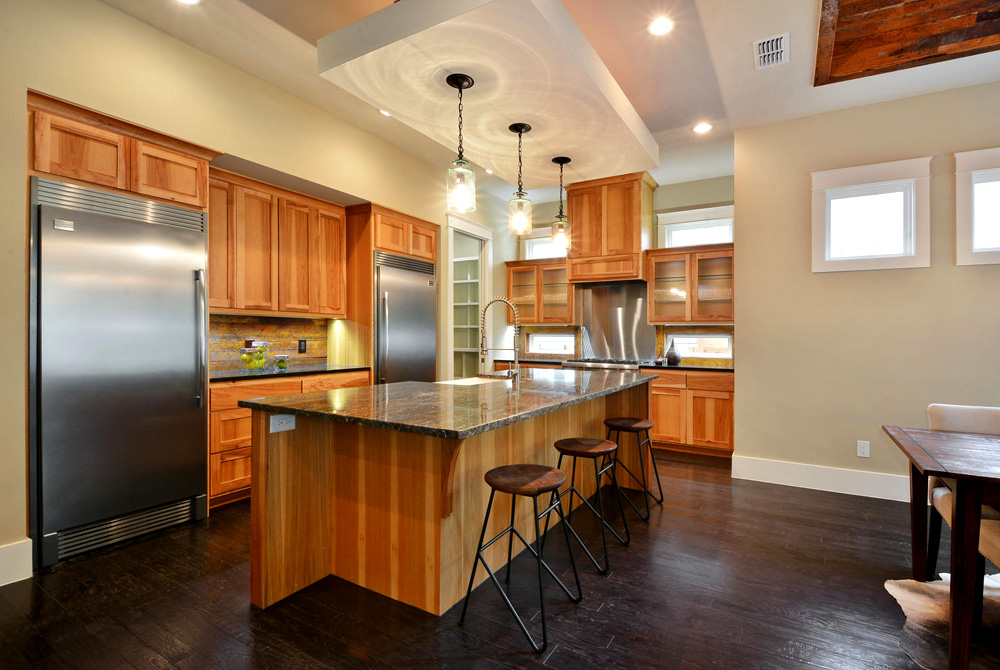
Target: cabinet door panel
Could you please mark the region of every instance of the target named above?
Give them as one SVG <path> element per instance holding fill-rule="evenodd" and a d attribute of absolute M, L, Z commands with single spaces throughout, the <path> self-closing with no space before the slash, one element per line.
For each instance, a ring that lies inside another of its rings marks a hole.
<path fill-rule="evenodd" d="M 33 168 L 38 171 L 63 176 L 113 188 L 128 189 L 127 158 L 127 139 L 120 134 L 40 111 L 34 111 L 34 145 Z"/>
<path fill-rule="evenodd" d="M 597 256 L 590 258 L 572 258 L 568 260 L 570 282 L 598 281 L 616 279 L 632 279 L 640 276 L 639 266 L 641 262 L 641 254 L 627 254 L 629 255 L 609 256 L 605 257 Z"/>
<path fill-rule="evenodd" d="M 640 182 L 629 182 L 620 184 L 612 184 L 604 187 L 604 219 L 602 230 L 604 236 L 603 251 L 605 255 L 636 253 L 641 252 L 641 217 Z"/>
<path fill-rule="evenodd" d="M 310 263 L 311 311 L 317 313 L 344 316 L 346 312 L 345 292 L 346 278 L 346 228 L 343 215 L 337 211 L 318 209 L 311 224 L 310 243 Z"/>
<path fill-rule="evenodd" d="M 538 268 L 534 266 L 508 268 L 508 298 L 513 302 L 517 309 L 520 322 L 522 325 L 539 323 L 539 310 L 538 299 L 539 289 Z M 508 323 L 513 324 L 513 316 L 508 308 Z"/>
<path fill-rule="evenodd" d="M 540 309 L 542 323 L 553 323 L 568 324 L 573 322 L 573 302 L 575 294 L 572 285 L 568 283 L 567 268 L 565 264 L 540 267 L 541 277 L 541 302 Z"/>
<path fill-rule="evenodd" d="M 667 442 L 680 444 L 685 442 L 685 426 L 686 420 L 685 393 L 684 389 L 657 387 L 653 385 L 650 389 L 650 417 L 654 422 L 654 427 L 650 434 L 651 439 L 658 442 Z"/>
<path fill-rule="evenodd" d="M 602 211 L 602 187 L 576 189 L 567 192 L 567 211 L 571 226 L 571 244 L 568 254 L 569 258 L 600 256 L 604 254 L 603 248 Z"/>
<path fill-rule="evenodd" d="M 234 194 L 236 217 L 236 276 L 235 307 L 256 310 L 274 310 L 278 309 L 277 288 L 278 279 L 277 262 L 277 222 L 275 197 L 271 194 L 235 185 Z"/>
<path fill-rule="evenodd" d="M 647 273 L 649 322 L 654 323 L 670 323 L 691 321 L 690 283 L 690 254 L 678 254 L 666 256 L 650 256 L 648 261 L 649 265 Z"/>
<path fill-rule="evenodd" d="M 413 256 L 427 260 L 432 262 L 436 261 L 436 244 L 437 230 L 433 227 L 410 223 L 408 230 L 409 230 L 408 253 Z"/>
<path fill-rule="evenodd" d="M 409 253 L 407 222 L 384 214 L 380 213 L 375 215 L 374 246 L 383 251 L 405 254 Z"/>
<path fill-rule="evenodd" d="M 208 166 L 207 161 L 138 140 L 132 140 L 131 189 L 138 193 L 200 207 L 205 205 L 208 174 Z"/>
<path fill-rule="evenodd" d="M 310 312 L 310 279 L 314 270 L 310 266 L 310 228 L 315 217 L 315 209 L 282 197 L 278 225 L 278 277 L 279 309 L 283 311 Z"/>
<path fill-rule="evenodd" d="M 233 410 L 229 410 L 210 413 L 210 452 L 214 454 L 238 448 L 251 447 L 251 422 L 252 410 L 240 408 Z"/>
<path fill-rule="evenodd" d="M 235 213 L 230 185 L 223 181 L 212 179 L 209 185 L 208 220 L 208 307 L 231 308 L 234 302 L 235 266 Z"/>
<path fill-rule="evenodd" d="M 733 250 L 695 253 L 692 262 L 692 321 L 734 321 L 734 273 Z"/>
<path fill-rule="evenodd" d="M 726 392 L 687 390 L 687 419 L 688 443 L 692 445 L 710 447 L 729 450 L 733 449 L 733 394 Z"/>
<path fill-rule="evenodd" d="M 210 455 L 210 494 L 213 496 L 249 487 L 251 482 L 251 448 L 247 447 Z"/>

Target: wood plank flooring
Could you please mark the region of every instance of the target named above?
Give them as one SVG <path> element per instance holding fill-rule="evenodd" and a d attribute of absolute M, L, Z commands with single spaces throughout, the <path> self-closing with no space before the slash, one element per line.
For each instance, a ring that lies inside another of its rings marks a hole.
<path fill-rule="evenodd" d="M 603 578 L 577 553 L 584 593 L 582 604 L 570 605 L 550 581 L 547 586 L 550 648 L 540 657 L 533 654 L 489 582 L 476 589 L 464 629 L 457 625 L 460 603 L 439 619 L 330 577 L 261 612 L 249 606 L 249 502 L 216 509 L 207 522 L 174 529 L 64 563 L 24 581 L 0 587 L 0 668 L 105 669 L 382 668 L 653 668 L 917 668 L 897 647 L 904 616 L 882 585 L 885 580 L 909 577 L 908 510 L 904 504 L 729 479 L 729 471 L 699 463 L 661 462 L 660 471 L 667 498 L 645 525 L 630 517 L 633 541 L 629 547 L 611 546 L 611 573 Z M 538 626 L 537 579 L 531 559 L 525 553 L 514 561 L 513 602 Z M 563 577 L 569 573 L 560 527 L 546 542 L 547 557 Z M 578 511 L 573 522 L 584 537 L 599 541 L 597 526 Z M 949 539 L 945 532 L 941 559 L 946 565 Z"/>

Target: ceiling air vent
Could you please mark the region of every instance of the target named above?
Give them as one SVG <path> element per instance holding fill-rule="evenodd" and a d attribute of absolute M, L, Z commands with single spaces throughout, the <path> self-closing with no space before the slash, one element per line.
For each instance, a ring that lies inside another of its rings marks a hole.
<path fill-rule="evenodd" d="M 754 42 L 755 69 L 761 69 L 775 66 L 789 62 L 789 33 L 780 35 Z"/>

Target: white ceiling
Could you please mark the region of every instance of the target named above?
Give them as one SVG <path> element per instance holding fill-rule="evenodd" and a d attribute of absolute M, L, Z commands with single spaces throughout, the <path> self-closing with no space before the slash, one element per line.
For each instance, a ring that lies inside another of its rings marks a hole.
<path fill-rule="evenodd" d="M 1000 51 L 816 88 L 812 88 L 820 0 L 562 0 L 563 4 L 659 145 L 660 166 L 650 171 L 661 184 L 733 174 L 733 130 L 824 112 L 953 88 L 1000 80 Z M 380 116 L 376 108 L 318 76 L 316 40 L 392 4 L 387 0 L 204 0 L 193 8 L 173 0 L 103 0 L 110 5 L 281 88 L 443 168 L 454 158 L 454 148 L 449 149 L 397 120 Z M 753 69 L 752 41 L 789 31 L 791 63 L 759 72 Z M 512 184 L 477 170 L 480 186 L 506 200 Z M 649 21 L 659 15 L 669 16 L 677 25 L 670 34 L 654 38 L 644 30 Z M 556 187 L 532 190 L 529 197 L 538 202 L 557 199 Z M 689 128 L 701 119 L 711 121 L 716 128 L 704 137 L 693 134 Z M 531 134 L 525 137 L 526 155 L 531 149 Z M 570 164 L 566 180 L 576 180 Z M 428 0 L 401 0 L 405 3 L 420 3 Z"/>

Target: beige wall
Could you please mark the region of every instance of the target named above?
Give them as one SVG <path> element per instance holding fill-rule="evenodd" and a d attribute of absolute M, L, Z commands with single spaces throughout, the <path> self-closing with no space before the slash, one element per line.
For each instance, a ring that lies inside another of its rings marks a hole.
<path fill-rule="evenodd" d="M 33 89 L 279 170 L 438 223 L 445 223 L 444 166 L 432 165 L 277 89 L 94 0 L 0 0 L 4 39 L 0 40 L 0 303 L 6 316 L 0 325 L 0 338 L 7 343 L 6 370 L 0 389 L 0 424 L 7 427 L 0 445 L 0 546 L 25 538 L 26 529 L 25 380 L 19 372 L 25 368 L 25 255 L 26 251 L 25 126 L 26 90 Z"/>
<path fill-rule="evenodd" d="M 736 455 L 896 474 L 906 473 L 905 460 L 879 429 L 882 424 L 926 425 L 925 407 L 931 402 L 1000 405 L 1000 265 L 956 267 L 954 263 L 954 152 L 1000 146 L 1000 84 L 990 84 L 814 116 L 736 132 L 735 228 L 738 347 L 736 351 Z M 932 267 L 919 269 L 812 274 L 810 268 L 810 172 L 930 155 L 932 160 Z M 858 439 L 872 441 L 871 460 L 855 457 Z"/>
<path fill-rule="evenodd" d="M 658 212 L 665 212 L 711 206 L 732 204 L 734 197 L 734 176 L 729 176 L 719 177 L 688 182 L 662 185 L 656 189 L 654 196 L 654 209 Z"/>

